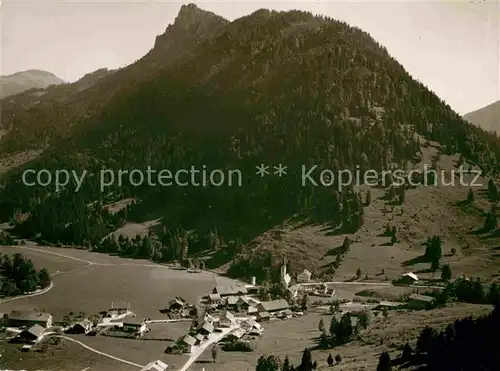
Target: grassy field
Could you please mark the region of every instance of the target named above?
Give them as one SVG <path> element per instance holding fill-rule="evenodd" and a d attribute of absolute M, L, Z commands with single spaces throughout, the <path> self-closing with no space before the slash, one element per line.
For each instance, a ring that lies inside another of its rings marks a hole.
<path fill-rule="evenodd" d="M 11 344 L 3 344 L 0 346 L 3 364 L 10 369 L 17 369 L 38 370 L 43 364 L 43 369 L 48 370 L 80 371 L 89 368 L 89 370 L 110 371 L 130 371 L 137 370 L 137 368 L 111 359 L 101 355 L 92 352 L 78 345 L 66 340 L 62 340 L 58 345 L 50 345 L 47 352 L 43 353 L 33 352 L 23 352 L 19 351 L 19 345 Z"/>
<path fill-rule="evenodd" d="M 11 301 L 0 305 L 0 312 L 8 312 L 14 309 L 28 309 L 39 308 L 52 313 L 56 321 L 71 311 L 94 314 L 109 308 L 112 302 L 126 301 L 130 303 L 130 307 L 139 317 L 164 318 L 158 311 L 164 308 L 172 297 L 180 295 L 193 304 L 201 297 L 213 289 L 215 282 L 213 273 L 189 273 L 154 264 L 146 261 L 126 259 L 79 250 L 42 247 L 47 253 L 16 247 L 0 248 L 0 253 L 21 253 L 33 261 L 37 268 L 46 267 L 51 273 L 62 272 L 53 277 L 54 288 L 42 295 Z M 77 261 L 49 253 L 63 254 L 83 261 Z"/>
<path fill-rule="evenodd" d="M 144 365 L 151 361 L 159 359 L 167 363 L 174 370 L 181 367 L 188 359 L 188 355 L 170 355 L 164 354 L 165 348 L 173 343 L 171 341 L 155 340 L 161 338 L 167 338 L 176 339 L 187 333 L 190 323 L 171 323 L 169 324 L 152 324 L 147 326 L 152 328 L 151 333 L 146 334 L 145 339 L 133 339 L 117 338 L 106 336 L 72 336 L 72 337 L 93 348 L 116 357 L 122 358 L 128 361 Z"/>
<path fill-rule="evenodd" d="M 126 259 L 79 250 L 44 247 L 35 247 L 29 244 L 28 248 L 18 247 L 0 247 L 0 253 L 5 254 L 21 253 L 33 261 L 38 269 L 45 267 L 53 274 L 54 287 L 42 295 L 23 298 L 0 304 L 0 312 L 9 312 L 15 309 L 23 309 L 30 310 L 36 308 L 52 313 L 56 321 L 61 319 L 71 311 L 76 313 L 82 311 L 89 315 L 98 313 L 109 308 L 112 302 L 130 302 L 131 309 L 140 317 L 156 319 L 167 318 L 158 310 L 165 308 L 172 297 L 181 296 L 190 302 L 195 303 L 215 286 L 214 274 L 206 272 L 202 273 L 190 273 L 151 263 L 147 261 Z M 186 333 L 190 323 L 149 324 L 152 331 L 141 340 L 116 338 L 105 336 L 71 336 L 86 345 L 103 352 L 139 364 L 144 365 L 153 360 L 159 359 L 163 360 L 173 367 L 181 367 L 185 362 L 188 356 L 165 355 L 164 350 L 171 342 L 164 339 L 175 340 Z M 132 367 L 104 358 L 105 362 L 100 366 L 103 357 L 63 340 L 59 346 L 50 345 L 48 353 L 21 353 L 14 345 L 6 344 L 4 349 L 6 362 L 11 365 L 27 367 L 36 364 L 53 369 L 70 371 L 74 369 L 80 370 L 99 364 L 98 370 L 125 370 Z M 76 359 L 85 361 L 73 366 Z M 22 358 L 22 364 L 18 359 Z"/>
<path fill-rule="evenodd" d="M 443 328 L 450 322 L 468 315 L 477 316 L 491 312 L 491 306 L 463 304 L 453 304 L 448 307 L 429 311 L 391 311 L 387 320 L 380 316 L 374 317 L 372 323 L 361 335 L 361 339 L 330 350 L 312 350 L 313 360 L 317 361 L 320 371 L 329 369 L 326 362 L 329 352 L 334 358 L 337 353 L 342 356 L 342 363 L 334 368 L 336 370 L 365 371 L 373 371 L 376 367 L 379 354 L 384 350 L 389 349 L 394 356 L 399 355 L 398 347 L 402 346 L 407 341 L 413 342 L 426 324 L 438 328 Z M 276 354 L 283 360 L 287 355 L 295 366 L 299 364 L 304 347 L 315 348 L 320 333 L 317 327 L 321 318 L 327 327 L 331 319 L 330 315 L 312 313 L 305 316 L 284 321 L 278 320 L 265 324 L 265 332 L 258 343 L 255 351 L 250 353 L 220 352 L 215 367 L 208 363 L 211 359 L 211 353 L 208 349 L 199 360 L 198 366 L 193 368 L 193 371 L 199 371 L 204 367 L 209 371 L 213 370 L 222 371 L 237 371 L 254 370 L 258 359 L 262 355 Z"/>
<path fill-rule="evenodd" d="M 418 261 L 425 251 L 424 242 L 433 235 L 439 235 L 443 242 L 443 255 L 442 264 L 449 264 L 454 277 L 462 275 L 481 277 L 483 281 L 495 281 L 499 280 L 500 252 L 500 232 L 482 234 L 477 232 L 483 225 L 486 212 L 490 211 L 491 205 L 486 194 L 488 178 L 481 177 L 476 181 L 481 187 L 464 186 L 460 182 L 457 165 L 459 157 L 441 154 L 437 143 L 432 143 L 427 147 L 422 147 L 423 155 L 420 163 L 414 168 L 422 170 L 426 164 L 430 167 L 435 157 L 439 156 L 438 167 L 444 175 L 444 179 L 448 184 L 453 174 L 455 181 L 452 185 L 443 184 L 440 174 L 437 186 L 429 185 L 407 190 L 403 205 L 395 205 L 384 199 L 387 189 L 364 186 L 357 187 L 364 195 L 369 189 L 371 194 L 371 204 L 364 208 L 364 224 L 355 234 L 336 234 L 323 226 L 301 225 L 284 223 L 259 236 L 249 243 L 248 249 L 272 251 L 277 256 L 285 254 L 292 267 L 293 273 L 298 273 L 305 268 L 314 273 L 321 273 L 334 261 L 338 250 L 347 236 L 354 241 L 345 255 L 342 263 L 332 276 L 332 280 L 341 281 L 352 279 L 359 267 L 363 277 L 378 281 L 391 280 L 407 272 L 416 272 L 421 279 L 432 281 L 440 278 L 440 272 L 429 272 L 429 263 Z M 398 229 L 398 242 L 391 246 L 389 237 L 381 236 L 389 223 Z M 467 197 L 469 189 L 473 190 L 476 199 L 469 205 L 461 204 Z M 475 174 L 463 174 L 464 184 L 472 184 Z M 456 254 L 451 255 L 452 249 L 456 250 Z"/>

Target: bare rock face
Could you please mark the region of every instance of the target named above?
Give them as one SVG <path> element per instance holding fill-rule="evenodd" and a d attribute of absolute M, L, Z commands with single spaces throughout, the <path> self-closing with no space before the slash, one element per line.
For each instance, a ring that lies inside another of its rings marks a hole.
<path fill-rule="evenodd" d="M 188 53 L 202 41 L 214 37 L 221 28 L 230 22 L 229 21 L 211 12 L 200 9 L 194 3 L 182 6 L 173 24 L 169 25 L 163 34 L 156 37 L 154 47 L 152 51 L 155 55 L 174 60 L 178 57 Z"/>

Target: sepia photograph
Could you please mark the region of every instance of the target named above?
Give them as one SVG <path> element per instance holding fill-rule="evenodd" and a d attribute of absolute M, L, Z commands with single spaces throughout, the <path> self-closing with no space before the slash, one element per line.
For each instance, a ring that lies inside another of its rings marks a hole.
<path fill-rule="evenodd" d="M 274 0 L 270 1 L 226 0 L 1 0 L 0 13 L 0 371 L 500 371 L 500 26 L 500 0 Z"/>

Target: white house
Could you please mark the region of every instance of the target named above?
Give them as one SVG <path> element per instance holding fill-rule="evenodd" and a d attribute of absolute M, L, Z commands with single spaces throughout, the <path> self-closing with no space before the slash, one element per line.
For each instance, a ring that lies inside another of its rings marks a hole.
<path fill-rule="evenodd" d="M 310 282 L 312 275 L 312 273 L 306 269 L 304 269 L 303 272 L 297 275 L 297 280 L 299 283 L 303 283 Z"/>
<path fill-rule="evenodd" d="M 183 352 L 188 353 L 192 353 L 192 352 L 195 348 L 196 340 L 195 338 L 189 335 L 184 335 L 186 336 L 182 337 L 178 343 L 178 345 L 182 348 Z"/>
<path fill-rule="evenodd" d="M 134 317 L 128 317 L 124 319 L 123 324 L 123 330 L 127 332 L 131 332 L 139 334 L 143 334 L 146 330 L 147 329 L 145 320 L 139 320 Z"/>

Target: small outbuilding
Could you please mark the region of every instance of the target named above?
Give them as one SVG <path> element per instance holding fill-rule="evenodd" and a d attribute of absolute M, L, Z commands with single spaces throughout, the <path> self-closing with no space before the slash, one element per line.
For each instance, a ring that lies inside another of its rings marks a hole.
<path fill-rule="evenodd" d="M 407 307 L 410 309 L 418 309 L 416 310 L 425 309 L 431 309 L 435 301 L 434 297 L 416 294 L 412 294 L 412 296 L 411 294 L 407 303 Z"/>
<path fill-rule="evenodd" d="M 419 279 L 417 275 L 411 272 L 405 274 L 399 279 L 398 279 L 397 283 L 403 285 L 412 285 L 418 282 Z"/>

